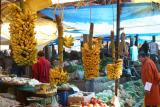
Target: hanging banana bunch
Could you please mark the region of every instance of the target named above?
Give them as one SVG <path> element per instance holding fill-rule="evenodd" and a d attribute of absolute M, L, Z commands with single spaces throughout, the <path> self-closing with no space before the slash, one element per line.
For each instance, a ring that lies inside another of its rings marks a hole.
<path fill-rule="evenodd" d="M 1 15 L 2 21 L 11 21 L 13 17 L 17 14 L 20 14 L 18 13 L 22 10 L 14 3 L 6 2 L 8 3 L 4 3 L 1 7 Z"/>
<path fill-rule="evenodd" d="M 37 52 L 36 45 L 35 32 L 34 30 L 36 18 L 37 18 L 35 14 L 31 14 L 33 13 L 29 10 L 22 10 L 18 12 L 14 15 L 10 23 L 10 27 L 9 30 L 11 39 L 10 41 L 13 57 L 15 61 L 18 65 L 31 65 L 35 63 L 36 63 Z"/>
<path fill-rule="evenodd" d="M 92 49 L 90 49 L 88 43 L 84 43 L 82 49 L 82 57 L 85 74 L 84 72 L 85 79 L 87 79 L 87 80 L 95 78 L 99 76 L 99 70 L 100 56 L 101 40 L 102 39 L 92 39 L 93 45 L 92 44 Z"/>
<path fill-rule="evenodd" d="M 122 59 L 118 59 L 114 64 L 107 64 L 106 70 L 107 68 L 107 78 L 110 80 L 114 80 L 119 79 L 122 74 L 123 64 L 123 60 Z"/>
<path fill-rule="evenodd" d="M 72 48 L 70 47 L 74 45 L 73 44 L 74 38 L 70 35 L 69 37 L 65 36 L 64 38 L 63 36 L 63 45 L 68 48 Z"/>
<path fill-rule="evenodd" d="M 61 68 L 56 67 L 52 69 L 51 68 L 49 72 L 49 76 L 50 84 L 53 85 L 60 85 L 67 82 L 68 80 L 68 73 L 67 72 L 62 70 L 61 72 L 60 69 Z"/>

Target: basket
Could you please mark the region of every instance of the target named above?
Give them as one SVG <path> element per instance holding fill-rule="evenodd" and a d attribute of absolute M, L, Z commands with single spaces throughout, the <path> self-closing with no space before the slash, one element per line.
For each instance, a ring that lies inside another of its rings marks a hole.
<path fill-rule="evenodd" d="M 42 84 L 40 84 L 35 86 L 35 90 L 36 94 L 53 94 L 57 92 L 57 90 L 56 86 L 51 86 L 50 84 L 44 83 Z"/>

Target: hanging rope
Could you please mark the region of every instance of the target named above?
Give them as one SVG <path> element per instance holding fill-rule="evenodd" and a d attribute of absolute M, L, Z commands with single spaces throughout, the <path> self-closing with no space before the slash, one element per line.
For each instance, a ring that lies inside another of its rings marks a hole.
<path fill-rule="evenodd" d="M 56 15 L 56 12 L 58 11 L 59 15 L 61 17 L 61 20 L 63 20 L 63 17 L 64 17 L 64 7 L 63 4 L 60 4 L 60 0 L 58 0 L 58 3 L 55 5 L 55 7 L 54 7 L 54 16 Z M 56 10 L 58 10 L 56 11 Z"/>
<path fill-rule="evenodd" d="M 113 32 L 114 30 L 114 11 L 113 4 L 113 0 L 111 0 L 112 6 L 113 19 L 112 22 L 113 20 Z"/>
<path fill-rule="evenodd" d="M 90 24 L 91 22 L 92 16 L 91 18 L 92 14 L 91 4 L 91 0 L 89 1 L 90 11 Z"/>

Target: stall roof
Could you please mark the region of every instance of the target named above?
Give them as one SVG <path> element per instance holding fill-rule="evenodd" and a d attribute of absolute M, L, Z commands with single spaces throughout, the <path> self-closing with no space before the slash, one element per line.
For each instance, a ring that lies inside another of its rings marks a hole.
<path fill-rule="evenodd" d="M 68 7 L 64 8 L 64 21 L 63 19 L 64 24 L 68 25 L 78 30 L 70 31 L 65 31 L 68 32 L 85 34 L 89 32 L 89 23 L 92 22 L 95 24 L 94 29 L 94 35 L 109 35 L 111 30 L 117 31 L 116 30 L 116 4 L 110 5 L 103 5 L 85 6 L 81 7 L 77 9 L 78 8 L 72 7 Z M 128 34 L 145 34 L 149 35 L 155 33 L 159 35 L 160 33 L 159 28 L 160 30 L 160 20 L 160 5 L 157 3 L 151 2 L 153 3 L 125 3 L 121 4 L 121 28 Z M 55 12 L 58 13 L 58 10 L 54 11 L 54 9 L 50 8 L 48 8 L 41 11 L 40 12 L 53 19 L 54 19 L 54 14 Z"/>

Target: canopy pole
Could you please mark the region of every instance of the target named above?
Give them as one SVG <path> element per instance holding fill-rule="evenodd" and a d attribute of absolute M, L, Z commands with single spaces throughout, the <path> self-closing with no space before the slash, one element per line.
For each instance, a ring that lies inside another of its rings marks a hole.
<path fill-rule="evenodd" d="M 61 22 L 61 18 L 57 15 L 55 15 L 57 25 L 58 31 L 58 52 L 59 66 L 61 72 L 63 68 L 63 27 Z"/>
<path fill-rule="evenodd" d="M 116 48 L 115 55 L 117 61 L 119 57 L 119 42 L 120 28 L 120 0 L 117 0 L 117 28 L 116 35 L 117 33 L 116 38 L 116 47 L 115 50 Z M 119 81 L 118 79 L 116 80 L 115 81 L 115 95 L 117 96 L 118 95 L 118 91 Z"/>
<path fill-rule="evenodd" d="M 0 35 L 0 52 L 1 50 L 1 34 Z M 1 25 L 2 23 L 0 21 L 0 31 L 1 29 Z M 0 14 L 1 14 L 1 13 L 0 12 Z M 1 30 L 0 32 L 1 33 Z"/>

